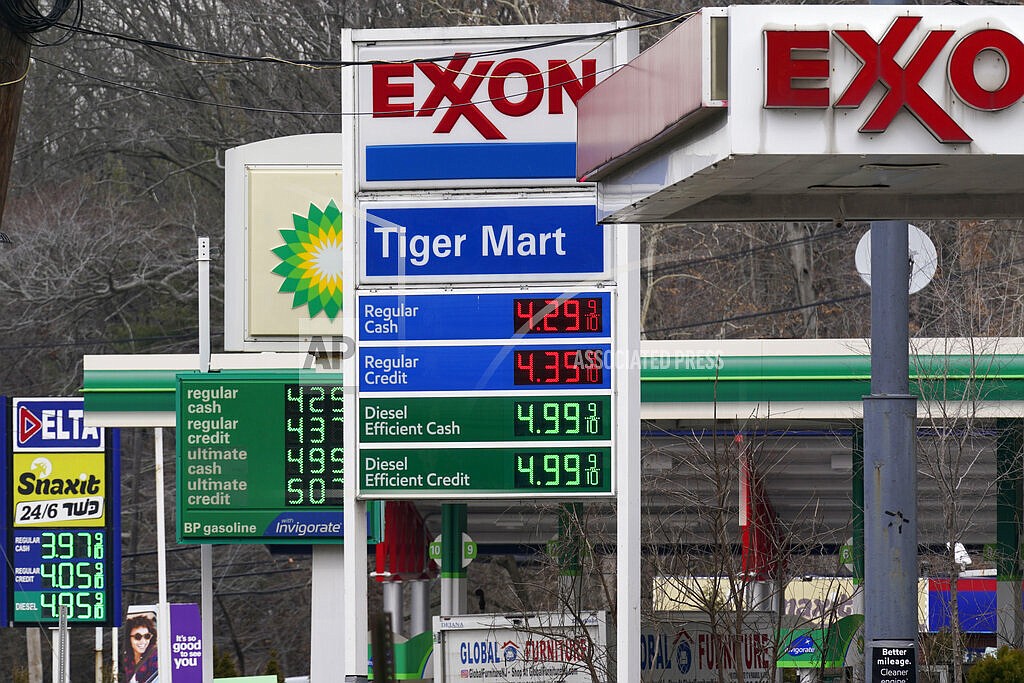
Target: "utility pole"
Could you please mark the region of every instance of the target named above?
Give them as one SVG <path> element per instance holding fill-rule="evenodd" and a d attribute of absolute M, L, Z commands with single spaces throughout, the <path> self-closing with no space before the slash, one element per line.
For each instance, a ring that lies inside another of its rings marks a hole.
<path fill-rule="evenodd" d="M 19 121 L 25 81 L 29 64 L 30 48 L 28 43 L 20 36 L 11 31 L 0 22 L 0 226 L 2 224 Z"/>

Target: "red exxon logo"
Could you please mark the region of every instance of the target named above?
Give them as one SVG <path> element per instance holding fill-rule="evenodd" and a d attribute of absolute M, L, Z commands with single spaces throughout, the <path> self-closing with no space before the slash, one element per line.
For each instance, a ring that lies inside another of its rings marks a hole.
<path fill-rule="evenodd" d="M 855 108 L 860 106 L 877 82 L 886 92 L 858 130 L 865 133 L 883 133 L 902 109 L 907 109 L 941 143 L 969 143 L 973 139 L 920 84 L 956 32 L 952 29 L 928 30 L 902 65 L 896 59 L 897 54 L 907 43 L 922 17 L 902 16 L 894 21 L 878 41 L 864 30 L 765 30 L 765 108 L 826 108 L 830 106 L 830 90 L 828 86 L 830 37 L 834 36 L 861 61 L 862 65 L 849 84 L 832 105 L 837 108 Z M 953 93 L 968 106 L 981 111 L 997 111 L 1008 108 L 1024 98 L 1024 43 L 1014 35 L 1000 29 L 984 28 L 967 34 L 952 47 L 946 67 L 947 80 Z M 1005 77 L 1000 85 L 992 89 L 979 83 L 974 68 L 975 62 L 986 50 L 998 54 L 1004 63 Z M 827 58 L 813 58 L 812 53 L 823 53 Z M 810 81 L 825 81 L 825 85 L 815 85 Z"/>
<path fill-rule="evenodd" d="M 395 117 L 440 117 L 433 132 L 439 134 L 449 134 L 460 119 L 464 119 L 487 140 L 502 140 L 507 138 L 487 114 L 492 111 L 512 117 L 522 117 L 539 109 L 545 101 L 547 114 L 560 115 L 566 112 L 565 98 L 575 105 L 583 95 L 596 85 L 596 59 L 580 60 L 580 74 L 576 73 L 567 60 L 551 59 L 542 67 L 525 58 L 515 57 L 500 61 L 481 59 L 471 63 L 469 53 L 457 53 L 446 64 L 430 62 L 402 63 L 382 63 L 372 65 L 372 102 L 374 118 Z M 426 77 L 430 85 L 429 91 L 417 92 L 416 71 Z M 515 88 L 508 87 L 509 82 L 517 84 Z"/>

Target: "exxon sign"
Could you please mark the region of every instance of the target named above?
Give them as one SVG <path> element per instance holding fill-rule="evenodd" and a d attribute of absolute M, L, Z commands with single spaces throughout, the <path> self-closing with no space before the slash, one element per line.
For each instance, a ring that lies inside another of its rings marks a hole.
<path fill-rule="evenodd" d="M 817 23 L 806 26 L 768 27 L 763 31 L 764 79 L 764 107 L 768 109 L 821 109 L 850 110 L 863 134 L 885 134 L 898 116 L 909 113 L 942 144 L 970 144 L 974 139 L 967 112 L 1001 112 L 1017 105 L 1024 96 L 1024 48 L 1019 29 L 1002 21 L 970 19 L 953 24 L 937 20 L 922 8 L 897 15 L 883 31 L 863 29 L 852 22 L 828 29 Z M 858 65 L 851 78 L 840 78 L 838 64 L 853 57 Z"/>
<path fill-rule="evenodd" d="M 371 190 L 392 187 L 470 187 L 571 183 L 575 175 L 576 105 L 580 98 L 611 73 L 615 55 L 614 25 L 594 25 L 428 29 L 418 32 L 423 38 L 410 40 L 409 31 L 355 31 L 354 36 L 356 59 L 364 64 L 357 69 L 357 153 L 360 157 L 361 187 Z"/>

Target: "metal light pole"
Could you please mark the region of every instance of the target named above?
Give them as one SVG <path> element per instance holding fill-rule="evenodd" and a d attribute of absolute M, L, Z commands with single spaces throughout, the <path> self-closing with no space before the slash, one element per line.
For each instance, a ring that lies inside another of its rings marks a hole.
<path fill-rule="evenodd" d="M 917 562 L 916 465 L 914 431 L 916 400 L 909 392 L 909 282 L 908 223 L 901 221 L 879 221 L 871 223 L 871 394 L 864 399 L 864 541 L 865 683 L 876 683 L 881 671 L 906 670 L 906 678 L 886 674 L 887 679 L 916 681 L 917 605 Z"/>

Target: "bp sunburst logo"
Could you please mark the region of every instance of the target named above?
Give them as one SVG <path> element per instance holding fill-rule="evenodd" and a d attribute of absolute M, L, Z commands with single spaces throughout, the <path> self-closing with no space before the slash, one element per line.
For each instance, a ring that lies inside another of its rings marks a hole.
<path fill-rule="evenodd" d="M 315 204 L 310 204 L 308 215 L 293 214 L 294 230 L 279 230 L 285 244 L 271 250 L 282 261 L 271 271 L 284 278 L 278 292 L 293 292 L 292 308 L 307 307 L 311 318 L 323 313 L 332 321 L 342 309 L 342 276 L 343 272 L 342 215 L 332 200 L 322 212 Z"/>

